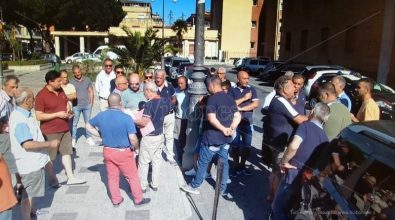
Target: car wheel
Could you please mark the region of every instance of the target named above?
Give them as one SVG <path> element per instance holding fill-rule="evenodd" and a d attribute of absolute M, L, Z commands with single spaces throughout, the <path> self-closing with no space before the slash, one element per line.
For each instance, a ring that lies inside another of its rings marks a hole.
<path fill-rule="evenodd" d="M 68 64 L 72 63 L 72 62 L 70 59 L 65 62 Z"/>
<path fill-rule="evenodd" d="M 260 78 L 263 80 L 268 80 L 269 78 L 269 74 L 267 73 L 260 73 Z"/>

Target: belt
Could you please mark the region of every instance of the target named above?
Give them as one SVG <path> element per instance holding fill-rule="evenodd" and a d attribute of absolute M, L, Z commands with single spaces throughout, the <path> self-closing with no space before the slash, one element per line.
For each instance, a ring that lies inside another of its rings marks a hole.
<path fill-rule="evenodd" d="M 127 149 L 131 150 L 130 147 L 120 148 L 106 147 L 105 145 L 105 148 L 113 150 L 122 151 L 129 150 Z"/>
<path fill-rule="evenodd" d="M 157 134 L 153 133 L 155 134 L 149 134 L 145 136 L 158 136 L 163 134 Z"/>
<path fill-rule="evenodd" d="M 99 97 L 99 99 L 108 100 L 108 98 Z"/>

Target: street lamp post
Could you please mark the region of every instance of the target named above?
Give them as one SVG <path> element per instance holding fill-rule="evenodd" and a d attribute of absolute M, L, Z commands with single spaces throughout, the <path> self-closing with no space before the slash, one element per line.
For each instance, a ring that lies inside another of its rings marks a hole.
<path fill-rule="evenodd" d="M 205 0 L 196 0 L 196 17 L 195 30 L 194 53 L 194 65 L 193 72 L 191 76 L 193 83 L 189 86 L 188 91 L 190 95 L 190 100 L 188 120 L 187 135 L 187 140 L 182 160 L 182 166 L 183 170 L 190 170 L 193 166 L 193 159 L 194 149 L 196 145 L 198 138 L 199 133 L 198 132 L 202 117 L 204 113 L 200 111 L 197 104 L 201 98 L 203 96 L 207 94 L 207 89 L 204 81 L 205 81 L 206 76 L 204 72 L 204 51 L 205 47 L 204 34 L 204 20 L 205 4 Z"/>

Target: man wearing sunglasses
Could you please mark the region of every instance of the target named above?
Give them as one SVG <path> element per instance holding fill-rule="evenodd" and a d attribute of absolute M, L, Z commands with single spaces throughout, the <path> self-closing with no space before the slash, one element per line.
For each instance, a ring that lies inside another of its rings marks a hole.
<path fill-rule="evenodd" d="M 129 88 L 126 90 L 122 92 L 121 96 L 123 108 L 129 109 L 133 111 L 139 109 L 139 108 L 142 104 L 143 103 L 147 101 L 141 88 L 140 79 L 138 74 L 136 73 L 130 73 L 128 77 L 129 84 Z"/>
<path fill-rule="evenodd" d="M 110 95 L 110 91 L 111 85 L 110 83 L 112 79 L 116 78 L 116 76 L 113 70 L 113 62 L 110 58 L 106 58 L 103 63 L 103 68 L 99 73 L 97 76 L 95 84 L 95 88 L 98 94 L 100 110 L 103 111 L 107 109 L 108 107 L 108 96 Z"/>
<path fill-rule="evenodd" d="M 114 70 L 116 77 L 117 78 L 121 76 L 122 76 L 126 77 L 125 70 L 124 72 L 124 67 L 120 64 L 119 64 L 114 67 Z M 116 88 L 116 79 L 112 79 L 110 83 L 110 92 L 113 92 Z"/>

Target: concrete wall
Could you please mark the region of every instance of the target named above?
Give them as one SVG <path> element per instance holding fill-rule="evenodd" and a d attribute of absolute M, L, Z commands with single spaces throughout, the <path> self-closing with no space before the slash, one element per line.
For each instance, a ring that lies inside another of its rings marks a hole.
<path fill-rule="evenodd" d="M 279 0 L 266 0 L 264 1 L 263 10 L 263 16 L 260 17 L 260 34 L 264 34 L 263 35 L 262 41 L 259 41 L 258 50 L 259 50 L 258 54 L 267 57 L 274 59 L 275 49 L 276 26 L 277 12 L 277 1 Z M 260 51 L 263 51 L 263 54 L 260 54 Z"/>
<path fill-rule="evenodd" d="M 286 0 L 284 4 L 280 59 L 285 60 L 290 59 L 297 62 L 318 63 L 325 64 L 329 63 L 341 65 L 359 71 L 365 75 L 376 78 L 378 66 L 383 24 L 384 6 L 384 0 L 350 0 L 346 1 L 340 0 L 334 0 L 330 1 L 322 0 Z M 393 51 L 391 68 L 388 79 L 395 77 L 395 52 Z M 390 86 L 395 87 L 395 81 L 387 80 Z M 323 38 L 334 37 L 325 43 L 319 45 L 325 39 Z"/>

